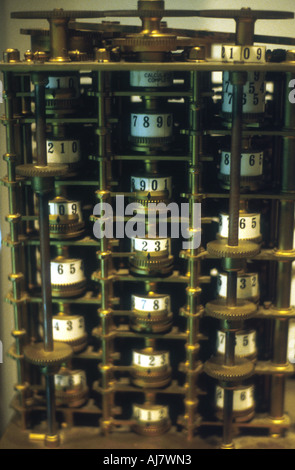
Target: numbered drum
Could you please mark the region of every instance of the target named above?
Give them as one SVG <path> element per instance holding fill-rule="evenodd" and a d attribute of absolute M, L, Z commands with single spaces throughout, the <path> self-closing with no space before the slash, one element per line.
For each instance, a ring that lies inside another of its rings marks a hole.
<path fill-rule="evenodd" d="M 132 313 L 130 317 L 130 326 L 133 330 L 141 332 L 160 333 L 168 331 L 172 325 L 173 315 L 171 311 L 171 307 L 170 296 L 152 293 L 149 293 L 147 296 L 132 295 Z"/>
<path fill-rule="evenodd" d="M 86 375 L 85 371 L 81 370 L 72 370 L 66 367 L 62 367 L 57 374 L 54 375 L 55 393 L 55 397 L 57 406 L 79 407 L 85 404 L 88 398 L 88 393 L 89 391 L 86 380 Z"/>
<path fill-rule="evenodd" d="M 257 336 L 255 330 L 241 330 L 235 333 L 235 355 L 238 357 L 248 358 L 246 359 L 252 360 L 256 359 L 257 355 Z M 224 355 L 225 353 L 225 347 L 226 335 L 225 331 L 221 330 L 217 332 L 217 342 L 216 346 L 217 354 Z"/>
<path fill-rule="evenodd" d="M 243 114 L 243 120 L 246 122 L 261 122 L 263 119 L 265 111 L 265 90 L 266 86 L 265 81 L 265 74 L 262 72 L 254 72 L 250 71 L 248 74 L 248 79 L 246 83 L 243 87 L 243 108 L 242 106 Z M 233 97 L 233 87 L 230 79 L 230 75 L 228 71 L 223 72 L 222 111 L 222 115 L 226 118 L 231 118 Z"/>
<path fill-rule="evenodd" d="M 133 405 L 133 418 L 135 422 L 132 427 L 135 432 L 142 435 L 149 436 L 157 436 L 163 434 L 169 430 L 171 426 L 171 422 L 169 416 L 169 411 L 167 406 L 159 405 L 154 405 L 147 403 L 148 404 L 137 405 Z"/>
<path fill-rule="evenodd" d="M 155 204 L 164 203 L 165 205 L 169 203 L 172 195 L 172 176 L 167 176 L 146 175 L 142 176 L 131 176 L 131 190 L 135 195 L 131 198 L 132 202 L 136 202 L 142 205 L 146 208 L 151 203 Z"/>
<path fill-rule="evenodd" d="M 81 162 L 81 158 L 80 141 L 75 139 L 62 139 L 46 139 L 47 156 L 47 160 L 48 164 L 52 165 L 57 164 L 66 164 L 72 169 L 79 167 Z"/>
<path fill-rule="evenodd" d="M 241 190 L 245 191 L 248 190 L 256 190 L 262 186 L 263 164 L 264 152 L 259 150 L 244 148 L 241 154 L 240 186 Z M 230 178 L 231 156 L 231 152 L 228 150 L 220 150 L 220 167 L 218 177 L 223 188 L 229 190 L 230 188 Z"/>
<path fill-rule="evenodd" d="M 239 223 L 239 236 L 238 234 L 240 240 L 250 240 L 257 243 L 261 242 L 262 238 L 260 231 L 260 213 L 249 213 L 243 210 L 240 210 Z M 219 237 L 224 238 L 228 238 L 229 222 L 229 216 L 225 213 L 221 213 L 219 217 Z"/>
<path fill-rule="evenodd" d="M 131 238 L 131 248 L 132 254 L 130 258 L 130 269 L 132 273 L 143 275 L 168 275 L 171 273 L 173 266 L 173 257 L 170 253 L 171 249 L 171 240 L 168 238 Z"/>
<path fill-rule="evenodd" d="M 46 91 L 45 95 L 46 101 L 46 114 L 51 115 L 66 115 L 76 113 L 80 100 L 80 82 L 78 74 L 64 75 L 66 74 L 56 74 L 48 77 L 48 82 L 46 86 Z"/>
<path fill-rule="evenodd" d="M 236 422 L 245 422 L 249 421 L 254 417 L 255 411 L 254 389 L 254 385 L 246 385 L 244 386 L 237 386 L 233 391 L 233 417 Z M 218 385 L 215 390 L 215 397 L 216 415 L 219 419 L 223 420 L 224 398 L 224 388 Z"/>
<path fill-rule="evenodd" d="M 63 239 L 78 237 L 83 234 L 85 225 L 82 214 L 81 202 L 76 200 L 69 200 L 62 196 L 58 196 L 49 202 L 49 222 L 50 238 Z"/>
<path fill-rule="evenodd" d="M 146 348 L 142 350 L 134 350 L 132 354 L 132 367 L 131 374 L 133 383 L 139 387 L 150 388 L 158 388 L 166 386 L 170 383 L 172 370 L 171 372 L 169 353 L 168 351 L 156 351 L 152 348 Z"/>
<path fill-rule="evenodd" d="M 87 335 L 85 329 L 85 322 L 83 316 L 75 315 L 70 315 L 60 314 L 53 317 L 52 321 L 53 337 L 54 341 L 67 343 L 71 346 L 74 352 L 79 352 L 85 348 L 87 344 Z"/>
<path fill-rule="evenodd" d="M 248 300 L 254 302 L 258 302 L 260 293 L 259 290 L 259 282 L 258 273 L 246 273 L 242 272 L 238 273 L 237 280 L 237 299 L 243 299 Z M 227 294 L 227 280 L 228 278 L 226 273 L 219 273 L 217 279 L 217 290 L 220 297 L 226 298 Z"/>
<path fill-rule="evenodd" d="M 62 256 L 59 256 L 52 260 L 50 266 L 51 270 L 51 277 L 52 295 L 55 297 L 68 297 L 76 296 L 81 294 L 85 291 L 86 287 L 86 279 L 84 273 L 84 264 L 82 259 L 77 258 L 73 258 L 69 259 Z"/>

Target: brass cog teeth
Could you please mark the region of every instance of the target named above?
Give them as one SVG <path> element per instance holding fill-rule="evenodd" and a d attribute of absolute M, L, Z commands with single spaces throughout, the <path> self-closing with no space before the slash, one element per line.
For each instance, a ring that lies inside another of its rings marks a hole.
<path fill-rule="evenodd" d="M 57 289 L 59 288 L 63 289 L 68 287 L 69 289 L 74 287 L 78 287 L 80 284 L 82 287 L 82 283 L 83 285 L 87 282 L 86 281 L 83 281 L 75 283 L 58 284 L 54 284 L 52 283 L 51 285 L 53 289 Z"/>
<path fill-rule="evenodd" d="M 80 295 L 83 294 L 86 289 L 87 285 L 87 280 L 77 283 L 61 285 L 63 284 L 56 285 L 51 283 L 52 296 L 55 297 L 75 297 Z"/>
<path fill-rule="evenodd" d="M 150 50 L 155 51 L 168 52 L 177 48 L 177 43 L 176 36 L 165 37 L 161 36 L 157 37 L 158 36 L 142 36 L 138 35 L 133 37 L 128 37 L 120 39 L 114 41 L 115 45 L 121 46 L 133 49 L 135 53 L 141 51 L 146 51 L 146 48 L 150 48 Z"/>
<path fill-rule="evenodd" d="M 205 307 L 207 315 L 214 318 L 222 320 L 244 320 L 253 317 L 257 311 L 257 305 L 249 301 L 242 299 L 237 299 L 236 306 L 228 306 L 225 299 L 220 298 L 207 303 Z"/>
<path fill-rule="evenodd" d="M 239 246 L 231 246 L 227 244 L 228 239 L 220 239 L 222 238 L 212 241 L 207 244 L 207 250 L 210 255 L 215 256 L 219 258 L 227 257 L 232 258 L 251 258 L 259 254 L 260 250 L 260 246 L 256 243 L 252 242 L 248 240 L 239 240 Z"/>
<path fill-rule="evenodd" d="M 53 223 L 49 224 L 49 228 L 50 232 L 54 233 L 55 232 L 62 232 L 65 234 L 72 231 L 79 231 L 85 228 L 85 224 L 84 223 L 80 223 L 58 224 L 51 224 Z"/>
<path fill-rule="evenodd" d="M 55 340 L 58 344 L 59 342 L 63 343 L 68 344 L 72 349 L 74 353 L 77 353 L 82 351 L 87 345 L 88 339 L 88 335 L 86 334 L 81 337 L 77 339 L 73 340 Z"/>
<path fill-rule="evenodd" d="M 246 379 L 250 377 L 254 372 L 255 367 L 253 362 L 248 360 L 244 358 L 236 357 L 234 365 L 230 366 L 224 364 L 224 357 L 217 356 L 211 358 L 205 362 L 204 367 L 204 372 L 211 377 L 220 381 L 231 382 L 238 382 Z"/>
<path fill-rule="evenodd" d="M 133 252 L 131 256 L 130 257 L 130 264 L 133 264 L 134 266 L 143 267 L 159 268 L 169 266 L 173 264 L 174 257 L 171 255 L 164 257 L 152 257 L 148 258 L 148 256 L 143 257 L 139 256 L 136 256 L 136 252 Z"/>
<path fill-rule="evenodd" d="M 42 366 L 54 366 L 62 363 L 67 361 L 71 358 L 73 354 L 73 349 L 67 344 L 53 341 L 54 346 L 53 351 L 48 352 L 44 350 L 44 343 L 36 343 L 28 345 L 24 347 L 24 355 L 27 361 L 35 365 Z"/>
<path fill-rule="evenodd" d="M 155 145 L 170 144 L 173 142 L 173 138 L 171 137 L 138 137 L 130 136 L 129 140 L 134 144 L 138 144 L 138 145 L 142 144 L 149 145 Z"/>
<path fill-rule="evenodd" d="M 137 423 L 132 426 L 133 430 L 137 433 L 144 436 L 160 436 L 170 430 L 171 424 L 170 420 L 166 420 L 166 422 L 146 425 L 145 423 L 139 424 L 141 423 Z"/>
<path fill-rule="evenodd" d="M 152 197 L 148 200 L 146 199 L 142 199 L 136 198 L 135 197 L 133 201 L 142 205 L 147 208 L 150 203 L 158 204 L 162 203 L 166 204 L 168 202 L 167 198 L 160 199 L 156 199 Z"/>
<path fill-rule="evenodd" d="M 257 122 L 255 121 L 260 120 L 265 117 L 265 113 L 243 113 L 243 118 L 244 120 L 250 122 L 250 121 Z M 221 115 L 226 119 L 231 120 L 232 118 L 232 112 L 221 112 Z"/>
<path fill-rule="evenodd" d="M 72 389 L 66 390 L 61 390 L 55 389 L 55 394 L 56 398 L 61 399 L 64 401 L 73 401 L 71 400 L 76 399 L 83 398 L 85 395 L 85 400 L 89 391 L 88 387 L 84 387 L 80 390 L 76 389 L 70 390 Z"/>
<path fill-rule="evenodd" d="M 168 314 L 166 314 L 165 312 L 161 315 L 157 315 L 156 317 L 153 313 L 149 319 L 147 316 L 147 314 L 139 315 L 141 314 L 133 313 L 133 316 L 132 314 L 131 319 L 137 320 L 139 321 L 143 321 L 147 323 L 158 322 L 166 321 L 170 321 L 172 317 L 172 313 Z"/>
<path fill-rule="evenodd" d="M 65 175 L 68 171 L 68 166 L 60 164 L 61 165 L 55 164 L 54 166 L 50 165 L 42 166 L 31 164 L 23 164 L 25 165 L 20 165 L 16 167 L 16 172 L 22 176 L 33 177 L 52 177 L 61 176 Z"/>

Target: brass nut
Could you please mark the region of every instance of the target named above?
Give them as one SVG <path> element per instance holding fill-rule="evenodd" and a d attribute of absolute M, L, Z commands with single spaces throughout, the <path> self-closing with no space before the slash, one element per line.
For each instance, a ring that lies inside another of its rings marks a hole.
<path fill-rule="evenodd" d="M 105 48 L 96 48 L 95 51 L 95 60 L 101 63 L 110 62 L 110 51 Z"/>
<path fill-rule="evenodd" d="M 24 54 L 25 61 L 30 62 L 32 62 L 34 58 L 34 54 L 31 50 L 27 50 Z"/>
<path fill-rule="evenodd" d="M 18 49 L 8 48 L 3 53 L 3 61 L 6 63 L 12 63 L 19 62 L 20 60 L 20 53 Z"/>
<path fill-rule="evenodd" d="M 44 51 L 36 51 L 33 56 L 34 63 L 35 62 L 43 63 L 46 62 L 48 59 L 48 54 Z"/>
<path fill-rule="evenodd" d="M 204 61 L 205 59 L 205 47 L 203 46 L 197 46 L 190 49 L 188 59 L 194 61 Z"/>
<path fill-rule="evenodd" d="M 286 53 L 286 61 L 293 62 L 295 61 L 295 50 L 288 50 Z"/>

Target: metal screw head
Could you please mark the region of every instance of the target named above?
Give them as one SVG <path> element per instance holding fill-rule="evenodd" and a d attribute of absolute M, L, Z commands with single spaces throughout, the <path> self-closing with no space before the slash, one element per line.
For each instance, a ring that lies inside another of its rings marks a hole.
<path fill-rule="evenodd" d="M 25 61 L 30 62 L 32 62 L 34 58 L 34 54 L 31 50 L 27 50 L 24 54 Z"/>
<path fill-rule="evenodd" d="M 97 60 L 99 62 L 109 62 L 110 60 L 110 51 L 109 51 L 105 48 L 96 48 L 95 51 L 95 60 Z"/>
<path fill-rule="evenodd" d="M 20 60 L 20 53 L 18 49 L 8 48 L 3 53 L 3 58 L 4 62 L 9 63 L 19 62 Z"/>
<path fill-rule="evenodd" d="M 44 51 L 36 51 L 34 54 L 34 60 L 35 62 L 39 62 L 43 63 L 47 61 L 45 60 L 48 60 L 48 56 L 46 52 Z"/>
<path fill-rule="evenodd" d="M 83 61 L 87 60 L 87 54 L 86 52 L 82 52 L 78 50 L 68 51 L 69 56 L 72 61 Z"/>

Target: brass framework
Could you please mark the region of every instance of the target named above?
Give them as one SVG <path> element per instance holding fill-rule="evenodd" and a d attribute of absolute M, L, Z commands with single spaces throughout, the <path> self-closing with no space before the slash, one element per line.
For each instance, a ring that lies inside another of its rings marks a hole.
<path fill-rule="evenodd" d="M 137 11 L 71 11 L 21 12 L 11 15 L 16 18 L 47 18 L 50 30 L 21 30 L 31 36 L 32 49 L 21 58 L 18 50 L 6 49 L 0 68 L 3 73 L 5 112 L 7 175 L 1 179 L 9 194 L 9 233 L 4 242 L 11 249 L 12 269 L 10 276 L 12 290 L 5 299 L 13 308 L 15 326 L 12 335 L 15 341 L 8 353 L 16 362 L 18 378 L 13 402 L 22 446 L 70 447 L 74 431 L 87 440 L 94 438 L 98 448 L 114 447 L 118 434 L 126 445 L 150 446 L 144 442 L 158 435 L 161 447 L 193 448 L 208 447 L 206 436 L 216 436 L 215 447 L 234 448 L 237 435 L 250 436 L 255 444 L 257 430 L 270 440 L 287 436 L 292 423 L 285 413 L 285 382 L 295 371 L 288 354 L 288 326 L 295 313 L 290 301 L 292 265 L 295 255 L 293 247 L 295 183 L 294 179 L 295 105 L 289 100 L 290 82 L 295 78 L 294 39 L 261 37 L 253 34 L 256 20 L 289 20 L 294 13 L 249 10 L 210 11 L 164 10 L 164 1 L 139 0 Z M 105 227 L 106 219 L 102 206 L 93 212 L 96 203 L 114 204 L 119 195 L 129 202 L 142 203 L 142 216 L 147 214 L 148 203 L 189 202 L 188 233 L 191 239 L 199 234 L 194 203 L 202 203 L 202 246 L 182 249 L 180 241 L 167 238 L 160 246 L 159 219 L 155 219 L 156 235 L 131 242 L 121 236 L 97 239 L 93 234 L 93 226 Z M 236 21 L 236 34 L 170 29 L 161 19 L 190 16 L 232 18 Z M 80 23 L 74 19 L 125 17 L 140 16 L 142 27 L 127 27 L 116 22 Z M 222 58 L 217 61 L 210 58 L 211 44 L 222 44 Z M 230 74 L 222 86 L 213 82 L 214 71 Z M 291 46 L 288 52 L 263 46 L 273 42 Z M 267 99 L 262 108 L 254 108 L 266 93 Z M 8 431 L 4 445 L 14 446 Z M 216 269 L 221 283 L 217 290 Z M 252 109 L 245 108 L 250 97 Z"/>

